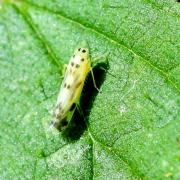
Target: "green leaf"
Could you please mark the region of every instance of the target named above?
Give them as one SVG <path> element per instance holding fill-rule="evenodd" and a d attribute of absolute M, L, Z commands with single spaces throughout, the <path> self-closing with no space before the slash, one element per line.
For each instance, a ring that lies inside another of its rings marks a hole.
<path fill-rule="evenodd" d="M 85 1 L 47 0 L 30 0 L 26 1 L 0 1 L 0 136 L 0 179 L 167 179 L 180 179 L 180 146 L 179 103 L 180 85 L 179 46 L 180 8 L 179 3 L 173 0 L 143 0 L 135 1 L 129 0 L 115 1 L 105 0 L 100 1 L 90 0 Z M 96 70 L 95 77 L 101 89 L 100 94 L 95 91 L 89 83 L 82 96 L 82 108 L 86 116 L 85 124 L 77 114 L 74 120 L 76 125 L 66 134 L 49 131 L 48 123 L 52 117 L 51 112 L 55 103 L 61 82 L 61 73 L 63 64 L 67 63 L 77 44 L 86 39 L 91 47 L 92 58 L 108 53 L 109 67 L 107 72 Z"/>

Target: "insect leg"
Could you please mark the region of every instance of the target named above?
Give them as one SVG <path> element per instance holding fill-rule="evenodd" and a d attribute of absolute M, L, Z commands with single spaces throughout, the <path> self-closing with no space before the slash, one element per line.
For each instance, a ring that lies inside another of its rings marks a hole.
<path fill-rule="evenodd" d="M 80 114 L 80 116 L 81 114 L 83 118 L 85 121 L 85 117 L 83 111 L 80 106 L 80 104 L 76 103 L 76 107 L 78 111 Z"/>
<path fill-rule="evenodd" d="M 97 91 L 101 92 L 100 91 L 96 84 L 93 72 L 93 69 L 92 68 L 90 69 L 93 81 L 94 86 L 97 90 Z"/>

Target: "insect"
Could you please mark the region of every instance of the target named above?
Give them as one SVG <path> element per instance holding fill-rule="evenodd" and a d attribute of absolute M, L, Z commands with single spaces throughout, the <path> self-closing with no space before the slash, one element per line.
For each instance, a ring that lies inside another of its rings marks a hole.
<path fill-rule="evenodd" d="M 51 123 L 52 126 L 61 131 L 65 129 L 70 121 L 79 102 L 81 94 L 84 84 L 86 78 L 89 72 L 91 72 L 94 85 L 96 89 L 98 89 L 96 85 L 92 69 L 89 50 L 87 42 L 83 42 L 80 47 L 76 48 L 73 55 L 70 59 L 69 63 L 66 67 L 64 78 L 62 82 L 57 100 L 55 108 L 53 114 L 54 118 L 52 122 Z"/>

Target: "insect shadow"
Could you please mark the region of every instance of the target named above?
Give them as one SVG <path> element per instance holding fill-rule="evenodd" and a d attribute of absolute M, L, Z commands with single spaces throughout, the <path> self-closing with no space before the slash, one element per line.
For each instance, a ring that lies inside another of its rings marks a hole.
<path fill-rule="evenodd" d="M 89 116 L 91 110 L 94 102 L 98 93 L 100 93 L 102 92 L 98 92 L 96 88 L 94 87 L 93 80 L 90 72 L 85 82 L 81 97 L 80 102 L 80 108 L 76 108 L 73 118 L 66 129 L 64 131 L 62 134 L 64 137 L 70 141 L 74 141 L 79 139 L 87 128 L 88 124 Z M 107 71 L 109 68 L 109 63 L 107 62 L 105 63 L 98 63 L 93 69 L 93 71 L 97 87 L 98 87 L 99 90 L 104 81 L 106 77 Z"/>

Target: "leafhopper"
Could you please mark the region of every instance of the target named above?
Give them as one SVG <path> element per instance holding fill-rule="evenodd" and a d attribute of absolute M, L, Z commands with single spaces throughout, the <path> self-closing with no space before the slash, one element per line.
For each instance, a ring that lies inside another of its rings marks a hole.
<path fill-rule="evenodd" d="M 87 42 L 83 42 L 77 49 L 75 49 L 74 53 L 65 69 L 64 78 L 62 82 L 57 100 L 55 108 L 53 114 L 54 117 L 52 122 L 52 126 L 61 131 L 65 129 L 68 125 L 73 115 L 76 108 L 79 103 L 83 87 L 87 76 L 90 71 L 92 76 L 92 77 L 95 88 L 98 90 L 95 81 L 92 68 L 91 63 L 89 48 Z"/>

